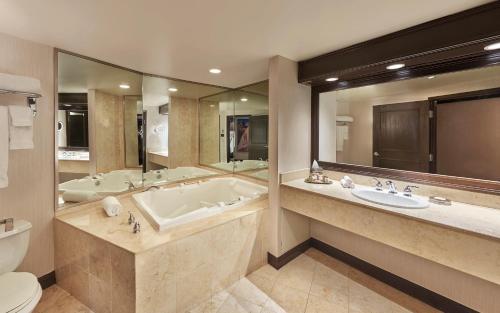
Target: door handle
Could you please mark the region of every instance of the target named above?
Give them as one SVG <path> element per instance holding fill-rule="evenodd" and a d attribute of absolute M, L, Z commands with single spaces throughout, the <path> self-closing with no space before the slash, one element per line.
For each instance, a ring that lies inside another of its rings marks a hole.
<path fill-rule="evenodd" d="M 373 155 L 377 157 L 381 155 L 377 152 L 374 152 Z"/>

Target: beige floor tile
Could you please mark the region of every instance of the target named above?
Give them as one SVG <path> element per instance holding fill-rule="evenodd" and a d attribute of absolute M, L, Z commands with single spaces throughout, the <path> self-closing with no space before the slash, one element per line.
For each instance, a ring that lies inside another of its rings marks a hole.
<path fill-rule="evenodd" d="M 262 310 L 262 306 L 256 304 L 250 301 L 231 295 L 228 296 L 228 297 L 216 313 L 260 313 Z"/>
<path fill-rule="evenodd" d="M 54 285 L 44 290 L 43 291 L 42 296 L 34 312 L 35 313 L 41 313 L 45 311 L 52 306 L 56 305 L 58 302 L 62 301 L 62 299 L 66 297 L 70 297 L 70 294 L 63 289 L 56 285 Z"/>
<path fill-rule="evenodd" d="M 269 295 L 274 285 L 274 281 L 267 278 L 256 273 L 253 273 L 249 275 L 248 274 L 247 279 L 263 292 Z"/>
<path fill-rule="evenodd" d="M 298 268 L 305 271 L 309 271 L 314 272 L 316 266 L 317 266 L 318 262 L 309 256 L 305 254 L 302 254 L 297 257 L 284 266 L 280 271 L 285 270 L 289 268 Z"/>
<path fill-rule="evenodd" d="M 71 296 L 62 298 L 53 305 L 40 313 L 94 313 L 90 309 Z"/>
<path fill-rule="evenodd" d="M 262 312 L 260 313 L 287 313 L 284 308 L 283 308 L 274 301 L 275 300 L 269 299 L 264 306 Z"/>
<path fill-rule="evenodd" d="M 349 313 L 409 313 L 411 312 L 395 303 L 373 291 L 355 282 L 351 281 L 349 291 Z"/>
<path fill-rule="evenodd" d="M 349 279 L 333 270 L 319 263 L 315 271 L 313 280 L 310 291 L 311 295 L 322 298 L 322 299 L 340 306 L 347 306 L 349 293 Z"/>
<path fill-rule="evenodd" d="M 306 313 L 348 313 L 348 302 L 335 302 L 325 301 L 323 298 L 311 295 L 310 295 L 307 302 Z"/>
<path fill-rule="evenodd" d="M 252 274 L 258 275 L 272 281 L 274 283 L 277 278 L 279 274 L 279 271 L 275 269 L 275 268 L 268 264 L 267 264 L 254 271 Z"/>
<path fill-rule="evenodd" d="M 309 293 L 313 279 L 314 271 L 305 270 L 298 266 L 292 266 L 288 267 L 286 266 L 281 269 L 277 279 L 275 285 L 282 285 L 294 288 L 304 292 Z"/>
<path fill-rule="evenodd" d="M 236 298 L 245 300 L 253 303 L 260 306 L 264 305 L 267 300 L 269 296 L 255 285 L 247 278 L 243 278 L 237 283 L 231 291 L 232 296 L 236 297 Z"/>
<path fill-rule="evenodd" d="M 283 309 L 288 313 L 303 313 L 306 307 L 308 298 L 308 293 L 283 285 L 275 284 L 271 293 L 271 298 L 277 305 Z"/>
<path fill-rule="evenodd" d="M 442 312 L 404 293 L 391 287 L 382 282 L 377 280 L 370 276 L 354 269 L 351 269 L 349 276 L 351 280 L 367 288 L 383 297 L 392 302 L 408 310 L 415 313 L 435 313 Z"/>

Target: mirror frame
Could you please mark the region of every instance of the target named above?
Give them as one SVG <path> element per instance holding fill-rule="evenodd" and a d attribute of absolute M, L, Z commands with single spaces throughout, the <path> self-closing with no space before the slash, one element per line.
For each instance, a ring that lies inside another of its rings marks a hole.
<path fill-rule="evenodd" d="M 311 85 L 311 160 L 317 160 L 324 169 L 369 176 L 374 176 L 483 193 L 500 195 L 500 181 L 495 181 L 392 169 L 340 163 L 326 162 L 319 160 L 319 105 L 320 93 L 426 76 L 484 67 L 500 63 L 500 51 L 485 51 L 484 46 L 500 40 L 500 1 L 487 4 L 421 24 L 300 62 L 298 82 Z M 395 71 L 387 71 L 385 67 L 394 62 L 404 62 L 405 66 L 403 70 Z M 329 77 L 339 77 L 340 80 L 330 83 L 324 81 Z M 436 42 L 434 34 L 440 34 L 440 42 Z"/>

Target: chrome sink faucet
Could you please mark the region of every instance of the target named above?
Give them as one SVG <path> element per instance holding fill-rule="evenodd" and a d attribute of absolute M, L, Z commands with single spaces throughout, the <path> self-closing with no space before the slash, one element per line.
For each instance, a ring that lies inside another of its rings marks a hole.
<path fill-rule="evenodd" d="M 387 191 L 391 194 L 396 194 L 398 193 L 397 190 L 396 184 L 390 180 L 388 180 L 387 182 L 386 180 L 386 185 L 389 186 L 389 191 Z"/>
<path fill-rule="evenodd" d="M 14 219 L 12 218 L 7 218 L 0 220 L 0 225 L 3 224 L 5 224 L 5 232 L 13 231 L 14 227 Z"/>

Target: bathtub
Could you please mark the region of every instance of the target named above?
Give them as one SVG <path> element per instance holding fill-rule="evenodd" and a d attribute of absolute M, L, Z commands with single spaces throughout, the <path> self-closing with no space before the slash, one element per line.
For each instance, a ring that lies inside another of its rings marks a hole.
<path fill-rule="evenodd" d="M 267 161 L 255 160 L 244 160 L 242 161 L 226 162 L 222 162 L 211 164 L 211 166 L 220 169 L 227 171 L 233 171 L 238 172 L 257 169 L 263 169 L 268 168 L 268 163 Z"/>
<path fill-rule="evenodd" d="M 204 169 L 196 167 L 178 167 L 174 169 L 168 169 L 152 170 L 147 172 L 143 174 L 144 182 L 145 186 L 165 183 L 169 182 L 173 182 L 181 180 L 217 175 L 217 173 Z"/>
<path fill-rule="evenodd" d="M 148 221 L 159 231 L 165 230 L 171 227 L 208 217 L 240 206 L 267 193 L 267 187 L 236 178 L 214 178 L 204 182 L 200 182 L 189 184 L 180 184 L 178 187 L 148 191 L 132 195 L 135 202 Z"/>
<path fill-rule="evenodd" d="M 59 192 L 62 193 L 66 191 L 87 191 L 96 192 L 98 195 L 103 196 L 121 193 L 129 190 L 129 181 L 136 187 L 142 186 L 142 174 L 141 170 L 117 170 L 103 174 L 99 174 L 93 177 L 90 176 L 80 179 L 71 180 L 64 183 L 59 184 Z"/>

